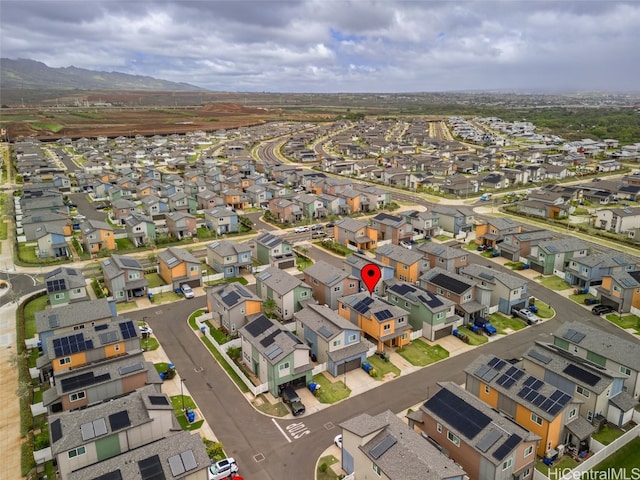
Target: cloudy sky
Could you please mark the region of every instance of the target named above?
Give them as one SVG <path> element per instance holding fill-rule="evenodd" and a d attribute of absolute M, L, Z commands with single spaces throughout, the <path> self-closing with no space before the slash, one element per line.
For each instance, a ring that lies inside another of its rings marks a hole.
<path fill-rule="evenodd" d="M 217 91 L 317 92 L 398 92 L 479 90 L 560 91 L 640 91 L 640 1 L 590 0 L 455 1 L 405 0 L 115 0 L 0 0 L 0 50 L 2 57 L 35 59 L 53 67 L 73 66 L 96 70 L 115 71 L 189 83 Z"/>

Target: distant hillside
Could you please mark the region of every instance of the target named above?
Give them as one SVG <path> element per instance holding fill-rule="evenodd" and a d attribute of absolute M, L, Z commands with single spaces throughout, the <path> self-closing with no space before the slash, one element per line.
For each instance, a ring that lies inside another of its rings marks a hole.
<path fill-rule="evenodd" d="M 179 92 L 194 92 L 207 90 L 185 83 L 179 83 L 156 79 L 148 76 L 131 75 L 117 72 L 102 72 L 73 67 L 51 68 L 41 62 L 27 59 L 14 59 L 0 58 L 0 85 L 4 88 L 63 90 L 77 89 L 82 90 L 172 91 Z"/>

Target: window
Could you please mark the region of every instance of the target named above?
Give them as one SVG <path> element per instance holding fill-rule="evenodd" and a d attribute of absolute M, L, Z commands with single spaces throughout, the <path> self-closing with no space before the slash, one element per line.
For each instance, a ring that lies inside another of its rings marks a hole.
<path fill-rule="evenodd" d="M 76 288 L 78 289 L 74 289 L 73 292 L 75 294 L 79 294 L 83 291 L 82 290 L 81 288 Z"/>
<path fill-rule="evenodd" d="M 392 326 L 388 323 L 384 325 L 383 328 L 384 331 L 389 331 L 391 327 Z"/>
<path fill-rule="evenodd" d="M 355 283 L 349 283 L 349 288 L 351 289 L 355 288 Z"/>
<path fill-rule="evenodd" d="M 491 390 L 489 385 L 485 385 L 484 390 L 486 394 L 489 394 Z"/>
<path fill-rule="evenodd" d="M 64 299 L 64 294 L 62 293 L 56 293 L 54 296 L 56 300 Z"/>
<path fill-rule="evenodd" d="M 279 370 L 281 371 L 290 369 L 290 364 L 289 362 L 285 362 L 285 363 L 279 365 Z"/>
<path fill-rule="evenodd" d="M 513 459 L 511 458 L 510 458 L 504 462 L 502 466 L 502 470 L 506 470 L 512 467 L 513 463 Z"/>
<path fill-rule="evenodd" d="M 533 452 L 533 445 L 531 445 L 527 447 L 524 452 L 524 456 L 525 458 L 532 454 Z"/>
<path fill-rule="evenodd" d="M 408 268 L 408 266 L 403 264 L 403 266 L 402 264 L 403 270 L 407 270 Z"/>
<path fill-rule="evenodd" d="M 357 339 L 357 335 L 355 334 L 350 334 L 348 337 L 348 342 L 351 343 L 356 341 Z"/>
<path fill-rule="evenodd" d="M 381 476 L 381 471 L 379 467 L 376 464 L 372 463 L 372 468 L 375 473 L 379 476 Z"/>
<path fill-rule="evenodd" d="M 409 302 L 405 301 L 404 303 L 405 307 L 410 307 L 410 306 Z"/>
<path fill-rule="evenodd" d="M 308 292 L 306 291 L 302 291 L 300 295 L 302 297 L 306 297 Z"/>
<path fill-rule="evenodd" d="M 190 268 L 190 272 L 198 272 L 200 269 L 200 267 L 198 266 L 191 266 Z"/>
<path fill-rule="evenodd" d="M 436 293 L 440 295 L 444 294 L 443 293 L 443 289 L 439 287 L 436 289 Z"/>
<path fill-rule="evenodd" d="M 80 455 L 84 455 L 86 451 L 84 446 L 82 446 L 68 451 L 68 458 L 70 459 Z"/>
<path fill-rule="evenodd" d="M 86 393 L 83 391 L 79 391 L 81 392 L 76 392 L 69 395 L 69 401 L 73 402 L 86 398 Z"/>
<path fill-rule="evenodd" d="M 341 340 L 338 339 L 338 340 L 333 341 L 333 346 L 335 347 L 341 345 Z"/>
<path fill-rule="evenodd" d="M 590 394 L 590 392 L 582 387 L 581 386 L 577 386 L 576 390 L 577 392 L 578 393 L 586 398 L 589 398 Z"/>
<path fill-rule="evenodd" d="M 592 411 L 588 411 L 587 415 L 587 419 L 590 423 L 593 419 L 593 415 L 594 416 Z"/>
<path fill-rule="evenodd" d="M 438 433 L 442 433 L 442 425 L 439 423 L 437 423 L 437 429 Z"/>
<path fill-rule="evenodd" d="M 339 292 L 341 290 L 341 286 L 337 286 L 335 287 L 334 287 L 333 291 L 335 292 Z"/>
<path fill-rule="evenodd" d="M 61 366 L 64 365 L 71 363 L 71 361 L 70 357 L 59 358 L 59 363 Z"/>
<path fill-rule="evenodd" d="M 473 296 L 469 293 L 470 294 L 465 294 L 463 298 L 464 301 L 470 301 L 472 297 Z"/>
<path fill-rule="evenodd" d="M 537 423 L 535 424 L 542 425 L 543 423 L 543 419 L 534 413 L 531 413 L 531 418 L 532 422 Z"/>
<path fill-rule="evenodd" d="M 120 344 L 116 344 L 115 346 L 114 344 L 114 351 L 120 351 Z"/>
<path fill-rule="evenodd" d="M 405 322 L 405 318 L 404 317 L 400 317 L 399 319 L 398 317 L 397 323 L 400 324 L 404 323 Z"/>
<path fill-rule="evenodd" d="M 454 434 L 449 431 L 447 433 L 447 437 L 449 441 L 450 441 L 454 444 L 459 447 L 460 445 L 460 439 Z"/>
<path fill-rule="evenodd" d="M 529 477 L 531 473 L 531 472 L 530 468 L 527 468 L 523 473 L 521 476 L 521 478 L 525 479 Z"/>
<path fill-rule="evenodd" d="M 576 414 L 576 408 L 572 408 L 574 409 L 570 410 L 568 417 L 569 419 L 573 418 Z"/>
<path fill-rule="evenodd" d="M 129 280 L 137 279 L 140 278 L 140 274 L 137 272 L 130 272 L 129 275 Z"/>
<path fill-rule="evenodd" d="M 624 374 L 630 376 L 631 374 L 631 370 L 628 368 L 624 366 L 620 366 L 619 371 Z"/>

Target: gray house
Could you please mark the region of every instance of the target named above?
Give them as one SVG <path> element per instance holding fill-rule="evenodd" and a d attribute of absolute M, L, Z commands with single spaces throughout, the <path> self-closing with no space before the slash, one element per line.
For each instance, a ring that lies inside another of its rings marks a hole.
<path fill-rule="evenodd" d="M 333 310 L 337 309 L 339 298 L 359 292 L 360 280 L 347 272 L 336 267 L 324 261 L 320 260 L 304 270 L 304 281 L 313 289 L 313 297 L 321 304 L 327 305 Z"/>
<path fill-rule="evenodd" d="M 248 244 L 225 240 L 218 240 L 207 245 L 207 264 L 219 273 L 223 273 L 225 278 L 232 278 L 240 276 L 242 269 L 244 269 L 248 272 L 252 272 L 252 249 Z"/>
<path fill-rule="evenodd" d="M 247 323 L 247 316 L 261 312 L 263 300 L 257 296 L 238 282 L 233 282 L 213 286 L 206 289 L 206 294 L 207 310 L 211 313 L 213 320 L 217 322 L 223 330 L 234 335 L 243 326 Z"/>
<path fill-rule="evenodd" d="M 104 282 L 110 293 L 117 302 L 124 302 L 129 301 L 137 297 L 142 297 L 146 295 L 146 291 L 148 287 L 148 282 L 144 276 L 144 269 L 138 260 L 135 257 L 112 254 L 110 258 L 102 261 L 101 266 L 104 278 Z"/>
<path fill-rule="evenodd" d="M 299 338 L 309 345 L 312 360 L 327 364 L 327 370 L 334 377 L 359 368 L 366 359 L 370 350 L 376 347 L 362 337 L 360 329 L 339 315 L 333 310 L 326 306 L 311 304 L 293 315 L 296 321 L 296 332 Z"/>

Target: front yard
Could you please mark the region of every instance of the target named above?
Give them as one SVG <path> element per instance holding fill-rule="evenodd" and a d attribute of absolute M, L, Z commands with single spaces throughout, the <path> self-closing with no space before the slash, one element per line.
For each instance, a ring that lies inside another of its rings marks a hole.
<path fill-rule="evenodd" d="M 607 315 L 606 314 L 606 319 L 615 324 L 621 328 L 626 329 L 634 329 L 636 333 L 640 334 L 640 318 L 636 315 L 632 314 L 628 314 L 621 316 L 617 313 L 612 313 Z"/>
<path fill-rule="evenodd" d="M 536 281 L 538 281 L 545 287 L 555 291 L 559 291 L 566 290 L 572 288 L 567 282 L 560 278 L 555 275 L 543 276 L 542 275 L 535 278 Z"/>
<path fill-rule="evenodd" d="M 377 373 L 375 377 L 376 380 L 383 380 L 388 374 L 392 374 L 394 378 L 400 376 L 400 372 L 399 368 L 389 361 L 385 361 L 379 357 L 374 355 L 368 358 L 367 357 L 367 362 L 371 364 L 375 369 Z"/>
<path fill-rule="evenodd" d="M 624 434 L 624 431 L 611 424 L 607 423 L 602 427 L 600 431 L 592 435 L 592 438 L 596 440 L 604 445 L 608 445 L 618 438 Z"/>
<path fill-rule="evenodd" d="M 313 377 L 313 382 L 317 383 L 320 387 L 317 397 L 320 403 L 332 404 L 349 397 L 351 391 L 341 379 L 334 382 L 330 381 L 324 373 L 320 373 Z"/>
<path fill-rule="evenodd" d="M 429 365 L 438 361 L 449 357 L 449 352 L 439 345 L 430 346 L 425 342 L 419 339 L 416 339 L 410 344 L 402 348 L 396 350 L 396 353 L 415 366 L 424 366 Z"/>
<path fill-rule="evenodd" d="M 461 326 L 457 329 L 463 333 L 467 336 L 469 340 L 468 344 L 474 346 L 481 345 L 488 342 L 488 338 L 484 335 L 472 332 L 471 329 L 465 326 Z"/>
<path fill-rule="evenodd" d="M 499 313 L 492 313 L 488 318 L 499 334 L 505 334 L 522 329 L 526 326 L 524 322 L 517 318 L 510 318 L 503 315 Z"/>

